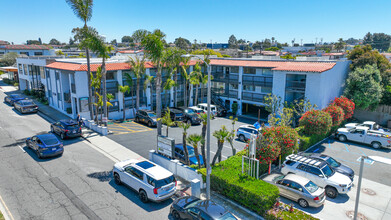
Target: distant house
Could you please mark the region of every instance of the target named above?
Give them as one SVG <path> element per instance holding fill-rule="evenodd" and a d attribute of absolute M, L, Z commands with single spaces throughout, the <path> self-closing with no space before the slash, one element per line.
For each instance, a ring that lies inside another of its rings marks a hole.
<path fill-rule="evenodd" d="M 0 71 L 4 72 L 8 76 L 7 78 L 9 79 L 17 82 L 18 80 L 18 69 L 16 67 L 12 66 L 9 66 L 5 67 L 0 67 Z"/>
<path fill-rule="evenodd" d="M 229 48 L 229 44 L 227 43 L 209 43 L 208 45 L 207 43 L 207 48 L 210 49 L 225 49 Z"/>
<path fill-rule="evenodd" d="M 8 45 L 11 44 L 7 41 L 0 40 L 0 45 Z"/>
<path fill-rule="evenodd" d="M 328 57 L 330 61 L 331 60 L 336 60 L 341 59 L 346 57 L 346 53 L 342 52 L 336 52 L 332 53 L 326 53 L 322 54 L 322 57 Z"/>
<path fill-rule="evenodd" d="M 14 52 L 18 54 L 23 54 L 29 56 L 45 56 L 54 55 L 55 52 L 47 46 L 45 45 L 18 45 L 0 44 L 0 55 L 3 55 L 12 52 Z"/>

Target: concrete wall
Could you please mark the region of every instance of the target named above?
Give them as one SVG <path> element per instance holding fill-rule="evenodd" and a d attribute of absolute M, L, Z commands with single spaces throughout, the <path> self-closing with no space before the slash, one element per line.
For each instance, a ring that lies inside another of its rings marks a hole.
<path fill-rule="evenodd" d="M 380 105 L 377 109 L 373 111 L 367 110 L 355 109 L 353 117 L 361 121 L 374 121 L 383 126 L 387 126 L 388 125 L 388 121 L 391 120 L 391 106 Z"/>
<path fill-rule="evenodd" d="M 286 77 L 286 72 L 278 71 L 273 71 L 273 81 L 272 94 L 279 96 L 283 99 L 281 100 L 285 100 L 285 95 Z"/>

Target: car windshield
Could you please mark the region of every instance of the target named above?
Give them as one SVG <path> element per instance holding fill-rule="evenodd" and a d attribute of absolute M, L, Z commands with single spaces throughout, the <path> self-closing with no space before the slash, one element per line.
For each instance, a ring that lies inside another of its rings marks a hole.
<path fill-rule="evenodd" d="M 170 177 L 160 180 L 155 180 L 154 182 L 154 186 L 155 188 L 159 188 L 169 184 L 175 181 L 175 177 L 174 176 L 170 176 Z"/>
<path fill-rule="evenodd" d="M 11 97 L 16 99 L 21 98 L 23 98 L 19 95 L 12 95 Z"/>
<path fill-rule="evenodd" d="M 188 153 L 189 157 L 194 157 L 195 156 L 194 149 L 193 148 L 189 148 L 188 146 Z"/>
<path fill-rule="evenodd" d="M 306 189 L 311 193 L 313 193 L 319 189 L 319 188 L 316 184 L 311 181 L 309 181 L 305 186 Z"/>
<path fill-rule="evenodd" d="M 70 124 L 72 125 L 68 125 L 67 128 L 76 128 L 80 127 L 76 124 Z"/>
<path fill-rule="evenodd" d="M 234 220 L 238 219 L 236 218 L 229 212 L 227 212 L 227 213 L 223 215 L 223 216 L 218 219 L 219 220 Z"/>
<path fill-rule="evenodd" d="M 157 116 L 153 113 L 148 113 L 148 116 L 151 117 L 155 117 Z"/>
<path fill-rule="evenodd" d="M 195 113 L 192 109 L 188 109 L 185 111 L 189 114 L 194 114 Z"/>
<path fill-rule="evenodd" d="M 46 145 L 53 145 L 58 143 L 58 142 L 57 138 L 53 136 L 49 136 L 49 137 L 40 138 L 42 142 Z"/>
<path fill-rule="evenodd" d="M 203 201 L 201 200 L 202 201 L 199 200 L 195 200 L 185 205 L 184 208 L 190 208 L 195 206 L 199 203 Z"/>
<path fill-rule="evenodd" d="M 273 182 L 276 182 L 284 178 L 286 176 L 283 175 L 279 175 L 281 176 L 277 176 L 273 178 Z"/>
<path fill-rule="evenodd" d="M 329 177 L 333 175 L 334 173 L 334 172 L 330 167 L 326 165 L 326 167 L 325 165 L 322 169 L 322 171 L 326 177 Z"/>
<path fill-rule="evenodd" d="M 339 167 L 341 164 L 332 158 L 330 157 L 326 160 L 331 166 L 332 167 Z"/>
<path fill-rule="evenodd" d="M 31 101 L 25 101 L 21 103 L 23 104 L 21 105 L 33 105 L 35 104 Z"/>

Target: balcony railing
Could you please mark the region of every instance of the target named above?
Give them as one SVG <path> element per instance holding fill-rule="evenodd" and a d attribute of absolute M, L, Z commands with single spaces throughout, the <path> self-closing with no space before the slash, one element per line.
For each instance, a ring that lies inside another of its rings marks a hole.
<path fill-rule="evenodd" d="M 273 81 L 273 77 L 271 76 L 250 76 L 244 75 L 243 78 L 243 84 L 246 85 L 262 86 L 265 87 L 272 87 Z"/>
<path fill-rule="evenodd" d="M 250 101 L 259 102 L 263 103 L 264 101 L 264 96 L 265 98 L 266 94 L 253 93 L 247 92 L 243 92 L 242 95 L 242 99 L 245 100 Z"/>
<path fill-rule="evenodd" d="M 286 90 L 290 91 L 299 92 L 305 92 L 306 83 L 305 81 L 301 81 L 287 80 L 286 83 Z"/>
<path fill-rule="evenodd" d="M 118 91 L 118 82 L 116 81 L 109 81 L 111 82 L 106 82 L 106 89 L 107 93 L 117 93 Z"/>

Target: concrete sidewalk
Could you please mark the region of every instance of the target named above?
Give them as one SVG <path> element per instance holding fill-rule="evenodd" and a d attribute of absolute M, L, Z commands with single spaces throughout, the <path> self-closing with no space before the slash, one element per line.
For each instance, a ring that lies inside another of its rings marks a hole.
<path fill-rule="evenodd" d="M 83 142 L 109 158 L 114 162 L 118 162 L 126 159 L 130 159 L 147 160 L 145 158 L 112 140 L 108 138 L 90 130 L 86 128 L 83 128 Z M 210 199 L 223 206 L 230 211 L 236 216 L 241 219 L 261 219 L 263 218 L 256 214 L 220 195 L 216 193 L 212 192 Z M 47 105 L 42 104 L 37 100 L 30 96 L 28 97 L 34 100 L 39 108 L 38 114 L 46 120 L 52 123 L 59 120 L 63 119 L 67 119 L 71 118 L 62 113 Z M 178 190 L 175 197 L 178 197 L 191 194 L 191 188 L 189 183 L 178 178 Z M 0 82 L 0 89 L 6 92 L 20 93 L 15 87 L 3 84 L 3 82 Z"/>

